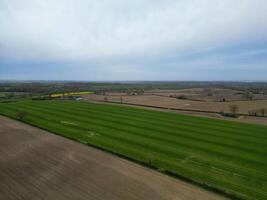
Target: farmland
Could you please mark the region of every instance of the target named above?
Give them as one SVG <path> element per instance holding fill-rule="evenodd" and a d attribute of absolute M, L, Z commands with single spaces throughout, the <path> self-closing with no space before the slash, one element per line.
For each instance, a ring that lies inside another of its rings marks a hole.
<path fill-rule="evenodd" d="M 233 122 L 179 115 L 172 113 L 167 113 L 122 106 L 70 101 L 20 101 L 13 103 L 0 103 L 0 113 L 14 118 L 18 117 L 19 112 L 28 113 L 21 120 L 74 140 L 106 150 L 157 169 L 161 171 L 213 190 L 226 194 L 232 198 L 247 199 L 267 199 L 267 127 L 263 126 L 237 123 Z"/>
<path fill-rule="evenodd" d="M 254 95 L 255 100 L 242 99 L 242 95 L 238 94 L 238 91 L 234 90 L 218 89 L 210 89 L 211 92 L 206 92 L 204 88 L 197 88 L 199 89 L 176 90 L 160 90 L 144 91 L 144 94 L 140 95 L 128 95 L 125 93 L 114 93 L 110 92 L 103 95 L 85 95 L 85 98 L 95 101 L 103 101 L 106 95 L 109 101 L 116 102 L 120 102 L 122 96 L 122 101 L 125 103 L 154 106 L 169 108 L 210 111 L 213 112 L 219 112 L 221 111 L 230 112 L 229 107 L 234 104 L 239 107 L 239 113 L 243 114 L 247 114 L 251 110 L 258 110 L 262 108 L 267 108 L 267 95 Z M 219 100 L 225 98 L 225 103 Z"/>
<path fill-rule="evenodd" d="M 54 200 L 116 200 L 120 199 L 135 200 L 145 199 L 162 200 L 176 199 L 185 200 L 191 200 L 195 199 L 204 200 L 224 200 L 219 195 L 213 194 L 190 184 L 167 176 L 158 172 L 133 163 L 94 148 L 89 147 L 29 125 L 1 116 L 0 117 L 0 133 L 1 137 L 0 144 L 0 199 L 7 200 L 21 199 L 34 200 L 41 200 L 45 199 Z"/>
<path fill-rule="evenodd" d="M 93 92 L 88 91 L 85 91 L 81 92 L 74 92 L 60 93 L 54 93 L 49 96 L 53 97 L 58 97 L 67 96 L 80 95 L 93 94 Z"/>
<path fill-rule="evenodd" d="M 82 95 L 83 98 L 89 101 L 100 102 L 119 103 L 135 105 L 146 107 L 162 108 L 164 110 L 171 110 L 183 114 L 208 117 L 217 118 L 248 123 L 263 124 L 267 125 L 267 95 L 260 91 L 259 94 L 253 94 L 237 90 L 214 88 L 189 88 L 191 89 L 169 90 L 142 90 L 142 93 L 137 93 L 141 90 L 130 90 L 126 93 L 120 92 L 107 92 L 104 94 L 98 94 Z M 238 114 L 242 115 L 242 117 L 229 117 L 223 113 L 231 113 L 231 105 L 236 105 L 238 109 Z M 266 114 L 261 114 L 263 109 Z M 254 99 L 247 99 L 252 97 Z"/>

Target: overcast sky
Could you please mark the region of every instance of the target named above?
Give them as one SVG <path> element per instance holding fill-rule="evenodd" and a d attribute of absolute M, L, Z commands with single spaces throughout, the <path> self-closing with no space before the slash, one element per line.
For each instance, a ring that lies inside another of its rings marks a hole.
<path fill-rule="evenodd" d="M 90 81 L 113 80 L 267 80 L 267 0 L 262 0 L 0 0 L 0 79 L 41 80 L 86 80 Z"/>

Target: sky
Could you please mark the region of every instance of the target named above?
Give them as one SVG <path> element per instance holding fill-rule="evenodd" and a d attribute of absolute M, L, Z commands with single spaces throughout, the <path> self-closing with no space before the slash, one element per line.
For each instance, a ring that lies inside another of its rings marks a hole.
<path fill-rule="evenodd" d="M 0 80 L 72 80 L 95 81 L 136 81 L 140 80 L 183 81 L 199 81 L 203 80 L 212 81 L 267 81 L 267 0 L 261 0 L 107 0 L 0 0 Z"/>

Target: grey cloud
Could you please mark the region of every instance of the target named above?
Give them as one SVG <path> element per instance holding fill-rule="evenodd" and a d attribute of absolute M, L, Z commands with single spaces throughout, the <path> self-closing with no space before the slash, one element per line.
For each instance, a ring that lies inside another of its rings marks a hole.
<path fill-rule="evenodd" d="M 152 55 L 156 56 L 173 51 L 179 52 L 223 46 L 228 43 L 241 43 L 249 39 L 255 41 L 264 38 L 267 33 L 266 10 L 267 0 L 178 0 L 163 0 L 151 1 L 131 0 L 127 1 L 123 0 L 37 0 L 0 0 L 0 53 L 18 59 L 40 60 L 84 60 L 108 58 L 119 58 L 125 56 Z"/>

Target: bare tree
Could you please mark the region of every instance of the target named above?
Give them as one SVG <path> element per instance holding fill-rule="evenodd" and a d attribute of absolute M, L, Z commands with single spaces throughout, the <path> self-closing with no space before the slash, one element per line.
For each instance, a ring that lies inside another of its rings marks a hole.
<path fill-rule="evenodd" d="M 178 96 L 175 98 L 182 100 L 184 100 L 188 98 L 184 95 L 182 94 Z"/>
<path fill-rule="evenodd" d="M 16 113 L 16 118 L 18 118 L 20 120 L 24 120 L 26 117 L 28 113 L 25 111 L 20 111 Z"/>
<path fill-rule="evenodd" d="M 253 93 L 249 92 L 247 92 L 243 94 L 243 99 L 249 100 L 253 100 L 254 96 Z"/>
<path fill-rule="evenodd" d="M 248 112 L 249 116 L 257 116 L 257 111 L 253 110 L 249 110 Z"/>
<path fill-rule="evenodd" d="M 238 111 L 239 109 L 237 105 L 230 105 L 230 111 L 233 116 L 237 116 L 238 115 Z"/>
<path fill-rule="evenodd" d="M 108 102 L 108 97 L 106 95 L 104 98 L 105 103 L 106 102 Z"/>
<path fill-rule="evenodd" d="M 267 109 L 265 108 L 261 108 L 263 109 L 260 109 L 261 116 L 264 117 L 267 111 Z"/>

